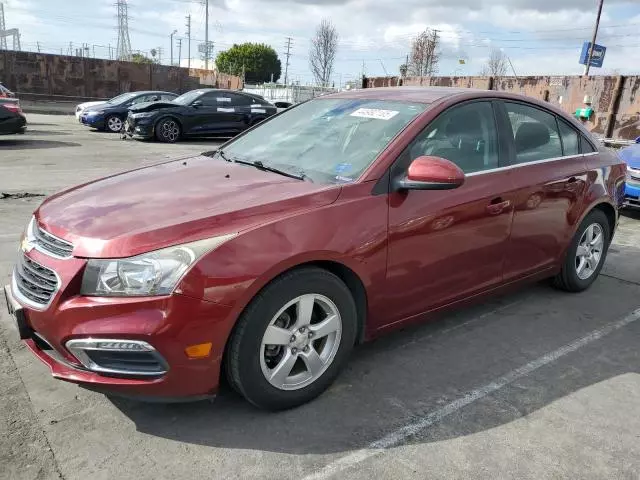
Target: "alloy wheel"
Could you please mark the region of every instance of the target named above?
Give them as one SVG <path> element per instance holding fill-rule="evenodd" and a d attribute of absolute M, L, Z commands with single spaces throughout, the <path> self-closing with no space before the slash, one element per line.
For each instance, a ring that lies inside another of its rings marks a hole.
<path fill-rule="evenodd" d="M 308 386 L 319 378 L 331 364 L 339 348 L 342 334 L 342 320 L 337 307 L 329 298 L 318 294 L 306 294 L 292 300 L 279 310 L 270 322 L 264 334 L 260 348 L 260 360 L 262 372 L 269 383 L 280 390 L 297 390 Z"/>
<path fill-rule="evenodd" d="M 107 124 L 108 127 L 111 132 L 119 132 L 122 130 L 123 124 L 122 120 L 118 117 L 114 116 L 108 119 Z"/>
<path fill-rule="evenodd" d="M 585 280 L 589 278 L 594 274 L 598 267 L 602 258 L 604 250 L 604 234 L 601 226 L 597 223 L 593 223 L 587 227 L 580 240 L 577 247 L 575 261 L 576 273 L 580 279 Z"/>
<path fill-rule="evenodd" d="M 180 129 L 177 123 L 173 120 L 168 120 L 170 121 L 163 122 L 161 126 L 161 133 L 163 137 L 170 142 L 174 142 L 178 140 L 180 133 Z"/>

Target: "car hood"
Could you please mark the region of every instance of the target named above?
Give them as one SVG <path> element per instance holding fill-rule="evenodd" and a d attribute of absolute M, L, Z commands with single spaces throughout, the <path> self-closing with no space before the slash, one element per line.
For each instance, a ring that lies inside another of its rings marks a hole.
<path fill-rule="evenodd" d="M 96 102 L 88 102 L 80 104 L 77 107 L 83 110 L 91 107 L 95 107 L 96 106 L 105 104 L 107 102 L 101 101 L 103 102 L 98 101 Z"/>
<path fill-rule="evenodd" d="M 636 169 L 640 169 L 640 144 L 636 144 L 622 149 L 618 153 L 619 157 L 630 167 Z"/>
<path fill-rule="evenodd" d="M 169 108 L 175 108 L 183 106 L 172 102 L 162 101 L 157 102 L 148 102 L 137 104 L 133 106 L 129 109 L 132 113 L 138 113 L 157 110 Z"/>
<path fill-rule="evenodd" d="M 55 195 L 46 200 L 35 213 L 38 222 L 46 230 L 61 238 L 74 243 L 74 256 L 95 258 L 126 257 L 169 246 L 240 231 L 301 211 L 328 205 L 336 200 L 340 191 L 340 186 L 316 184 L 205 156 L 196 156 L 146 167 L 85 184 Z"/>

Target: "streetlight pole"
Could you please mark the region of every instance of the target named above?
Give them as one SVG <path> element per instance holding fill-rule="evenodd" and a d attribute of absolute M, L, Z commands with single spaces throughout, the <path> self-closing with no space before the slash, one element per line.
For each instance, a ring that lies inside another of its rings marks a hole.
<path fill-rule="evenodd" d="M 591 47 L 588 54 L 587 61 L 584 72 L 584 76 L 587 76 L 589 73 L 590 65 L 592 58 L 594 47 L 596 42 L 599 25 L 600 18 L 604 0 L 600 0 L 598 9 L 597 16 L 592 38 Z"/>
<path fill-rule="evenodd" d="M 175 30 L 171 33 L 170 37 L 171 43 L 170 54 L 170 58 L 171 60 L 170 65 L 173 66 L 174 64 L 174 56 L 173 58 L 174 51 L 173 36 L 177 34 L 177 30 Z"/>

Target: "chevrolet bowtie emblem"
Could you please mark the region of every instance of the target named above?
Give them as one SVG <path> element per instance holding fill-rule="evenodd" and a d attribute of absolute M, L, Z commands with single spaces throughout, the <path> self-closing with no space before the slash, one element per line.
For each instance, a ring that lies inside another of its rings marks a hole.
<path fill-rule="evenodd" d="M 30 243 L 28 239 L 26 237 L 22 239 L 21 246 L 21 250 L 26 253 L 31 251 L 34 247 L 34 245 Z"/>

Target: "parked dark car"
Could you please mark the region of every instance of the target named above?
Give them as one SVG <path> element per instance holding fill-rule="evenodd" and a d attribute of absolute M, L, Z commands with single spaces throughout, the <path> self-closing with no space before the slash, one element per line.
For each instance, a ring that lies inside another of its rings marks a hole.
<path fill-rule="evenodd" d="M 122 131 L 124 123 L 127 117 L 129 108 L 139 104 L 147 104 L 155 102 L 169 102 L 179 96 L 175 93 L 159 91 L 142 91 L 122 94 L 102 104 L 92 107 L 86 108 L 80 117 L 80 122 L 89 127 L 114 133 Z"/>
<path fill-rule="evenodd" d="M 35 212 L 25 232 L 10 285 L 5 288 L 9 309 L 24 341 L 57 378 L 118 394 L 173 399 L 215 396 L 222 376 L 251 403 L 270 409 L 289 408 L 313 399 L 327 388 L 345 366 L 354 345 L 433 316 L 436 312 L 510 290 L 514 287 L 552 277 L 555 286 L 570 292 L 584 291 L 597 280 L 615 231 L 624 194 L 626 165 L 573 118 L 547 102 L 497 91 L 411 87 L 358 90 L 323 96 L 290 109 L 209 153 L 143 168 L 81 185 L 47 198 Z"/>
<path fill-rule="evenodd" d="M 27 123 L 26 118 L 21 109 L 19 102 L 15 101 L 16 102 L 0 102 L 0 134 L 4 135 L 9 134 L 20 134 L 25 132 Z"/>
<path fill-rule="evenodd" d="M 171 102 L 160 102 L 153 104 L 142 104 L 132 107 L 127 121 L 127 132 L 135 138 L 144 139 L 155 138 L 162 142 L 171 143 L 178 141 L 181 137 L 196 136 L 209 136 L 232 137 L 278 112 L 276 107 L 260 96 L 238 91 L 211 89 L 199 89 L 184 94 Z"/>

